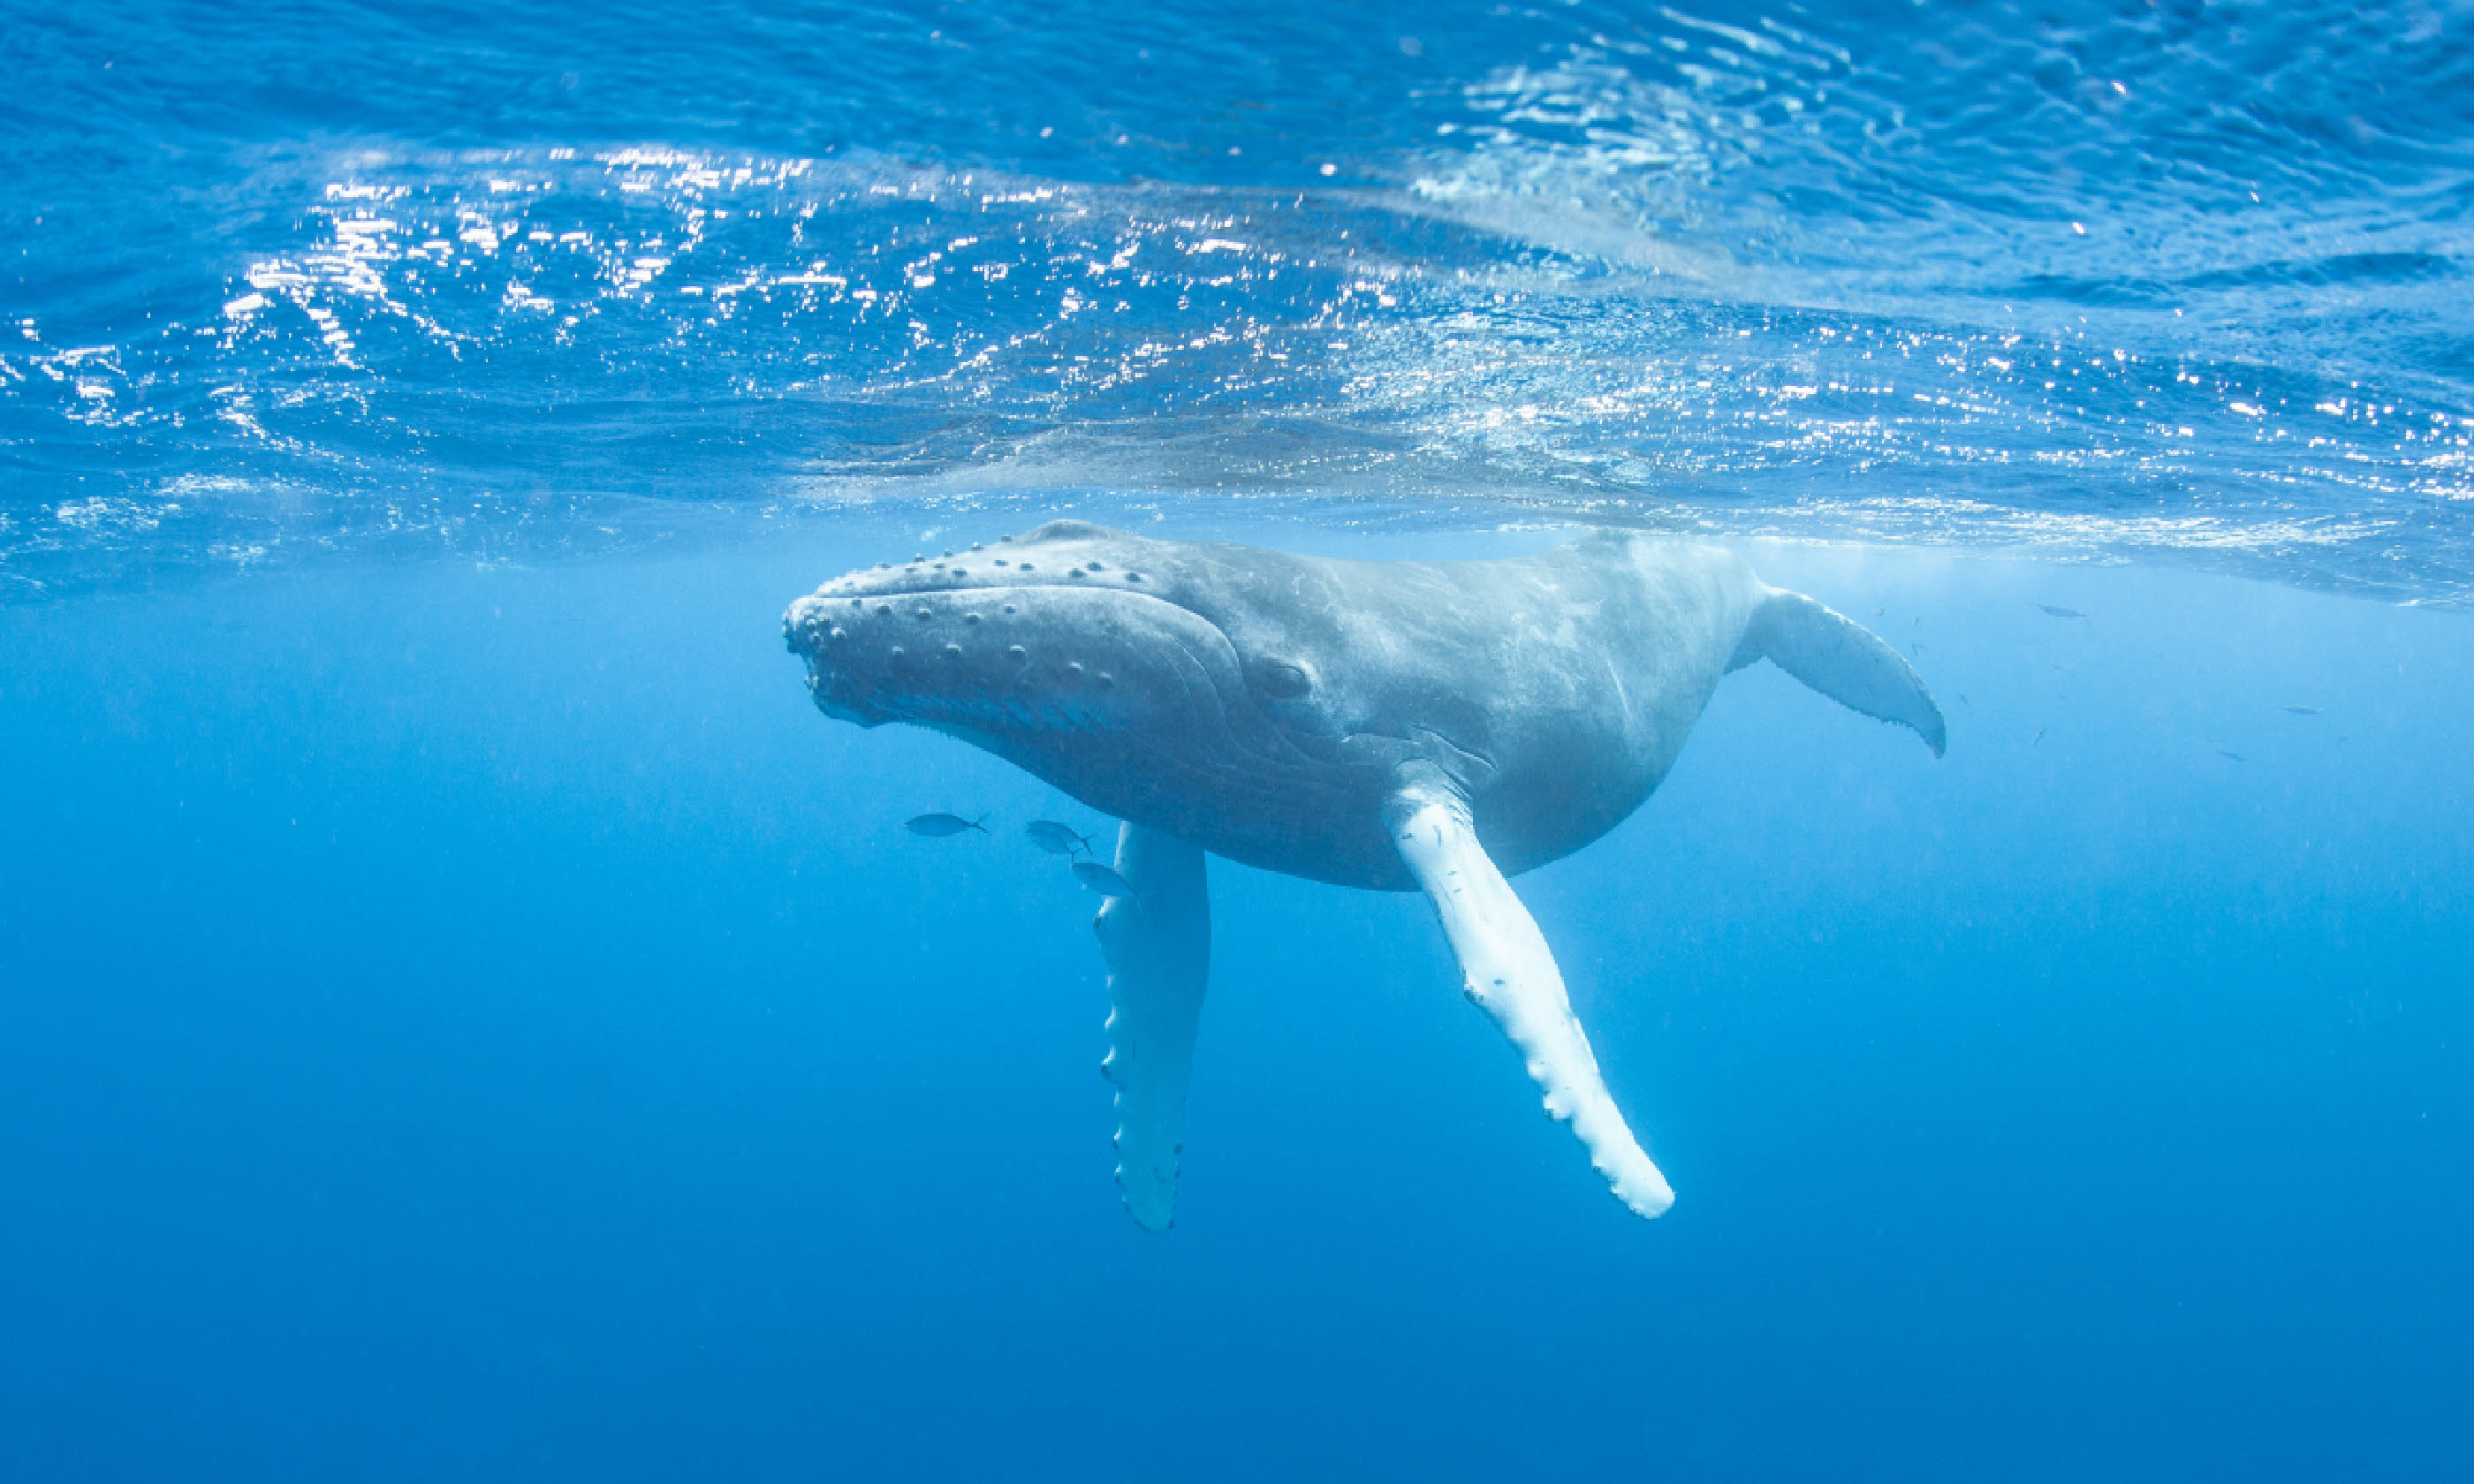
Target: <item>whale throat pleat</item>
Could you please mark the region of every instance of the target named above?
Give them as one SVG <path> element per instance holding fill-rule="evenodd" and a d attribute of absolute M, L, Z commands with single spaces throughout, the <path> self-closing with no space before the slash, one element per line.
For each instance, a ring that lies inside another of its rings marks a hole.
<path fill-rule="evenodd" d="M 1551 1116 L 1568 1123 L 1619 1200 L 1641 1217 L 1658 1217 L 1672 1204 L 1672 1189 L 1631 1133 L 1607 1089 L 1544 938 L 1510 885 L 1478 842 L 1466 803 L 1440 778 L 1411 779 L 1386 802 L 1385 817 L 1405 862 L 1430 898 L 1462 969 L 1467 996 L 1490 1014 L 1519 1051 Z"/>

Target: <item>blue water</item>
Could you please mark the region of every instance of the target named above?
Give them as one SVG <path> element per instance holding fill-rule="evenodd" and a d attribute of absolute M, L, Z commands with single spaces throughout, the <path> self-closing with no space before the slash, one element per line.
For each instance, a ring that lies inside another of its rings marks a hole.
<path fill-rule="evenodd" d="M 1214 7 L 208 7 L 0 3 L 0 1476 L 30 1479 L 885 1478 L 2462 1479 L 2474 1472 L 2474 799 L 2462 763 L 2474 739 L 2474 12 L 2461 4 Z M 1729 679 L 1661 793 L 1607 840 L 1520 878 L 1619 1100 L 1679 1193 L 1654 1224 L 1621 1210 L 1476 1011 L 1424 903 L 1214 865 L 1215 946 L 1175 1231 L 1148 1236 L 1117 1205 L 1091 897 L 1016 836 L 922 842 L 899 822 L 928 808 L 1106 823 L 958 742 L 818 717 L 777 636 L 784 603 L 848 567 L 1019 530 L 1059 510 L 1168 534 L 1371 558 L 1513 555 L 1597 523 L 1717 539 L 1897 642 L 1950 714 L 1946 760 L 1759 666 Z"/>

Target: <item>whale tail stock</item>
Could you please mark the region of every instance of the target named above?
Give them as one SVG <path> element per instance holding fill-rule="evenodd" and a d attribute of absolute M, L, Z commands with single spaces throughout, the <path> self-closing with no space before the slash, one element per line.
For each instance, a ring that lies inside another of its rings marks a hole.
<path fill-rule="evenodd" d="M 1938 758 L 1946 747 L 1946 719 L 1919 675 L 1885 640 L 1807 595 L 1771 587 L 1756 611 L 1730 668 L 1739 668 L 1764 657 L 1811 688 L 1860 713 L 1915 730 Z"/>

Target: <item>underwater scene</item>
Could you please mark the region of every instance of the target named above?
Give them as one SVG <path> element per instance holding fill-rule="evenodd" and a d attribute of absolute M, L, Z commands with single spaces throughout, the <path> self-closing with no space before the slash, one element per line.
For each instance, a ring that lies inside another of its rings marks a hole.
<path fill-rule="evenodd" d="M 35 1480 L 971 1479 L 2464 1480 L 2474 1465 L 2474 5 L 2140 0 L 1273 5 L 174 3 L 0 5 L 0 1478 Z"/>

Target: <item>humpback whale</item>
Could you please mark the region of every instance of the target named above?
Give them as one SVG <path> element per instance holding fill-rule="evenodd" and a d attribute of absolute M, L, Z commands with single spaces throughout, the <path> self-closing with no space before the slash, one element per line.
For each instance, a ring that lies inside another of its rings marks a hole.
<path fill-rule="evenodd" d="M 847 574 L 790 605 L 784 633 L 824 714 L 866 727 L 909 722 L 980 746 L 1121 823 L 1112 867 L 1132 894 L 1109 896 L 1095 919 L 1112 996 L 1104 1073 L 1117 1089 L 1119 1187 L 1135 1221 L 1156 1232 L 1172 1221 L 1186 1092 L 1210 957 L 1206 854 L 1340 886 L 1425 893 L 1460 964 L 1466 995 L 1492 1015 L 1522 1057 L 1550 1114 L 1569 1124 L 1616 1198 L 1645 1218 L 1666 1210 L 1673 1194 L 1610 1096 L 1546 943 L 1507 878 L 1582 849 L 1628 817 L 1663 779 L 1720 679 L 1762 658 L 1859 713 L 1914 730 L 1939 757 L 1946 723 L 1920 677 L 1888 643 L 1809 597 L 1761 584 L 1744 559 L 1725 550 L 1601 532 L 1533 557 L 1470 562 L 1344 562 L 1225 543 L 1153 540 L 1084 522 L 1057 520 L 988 546 Z"/>

